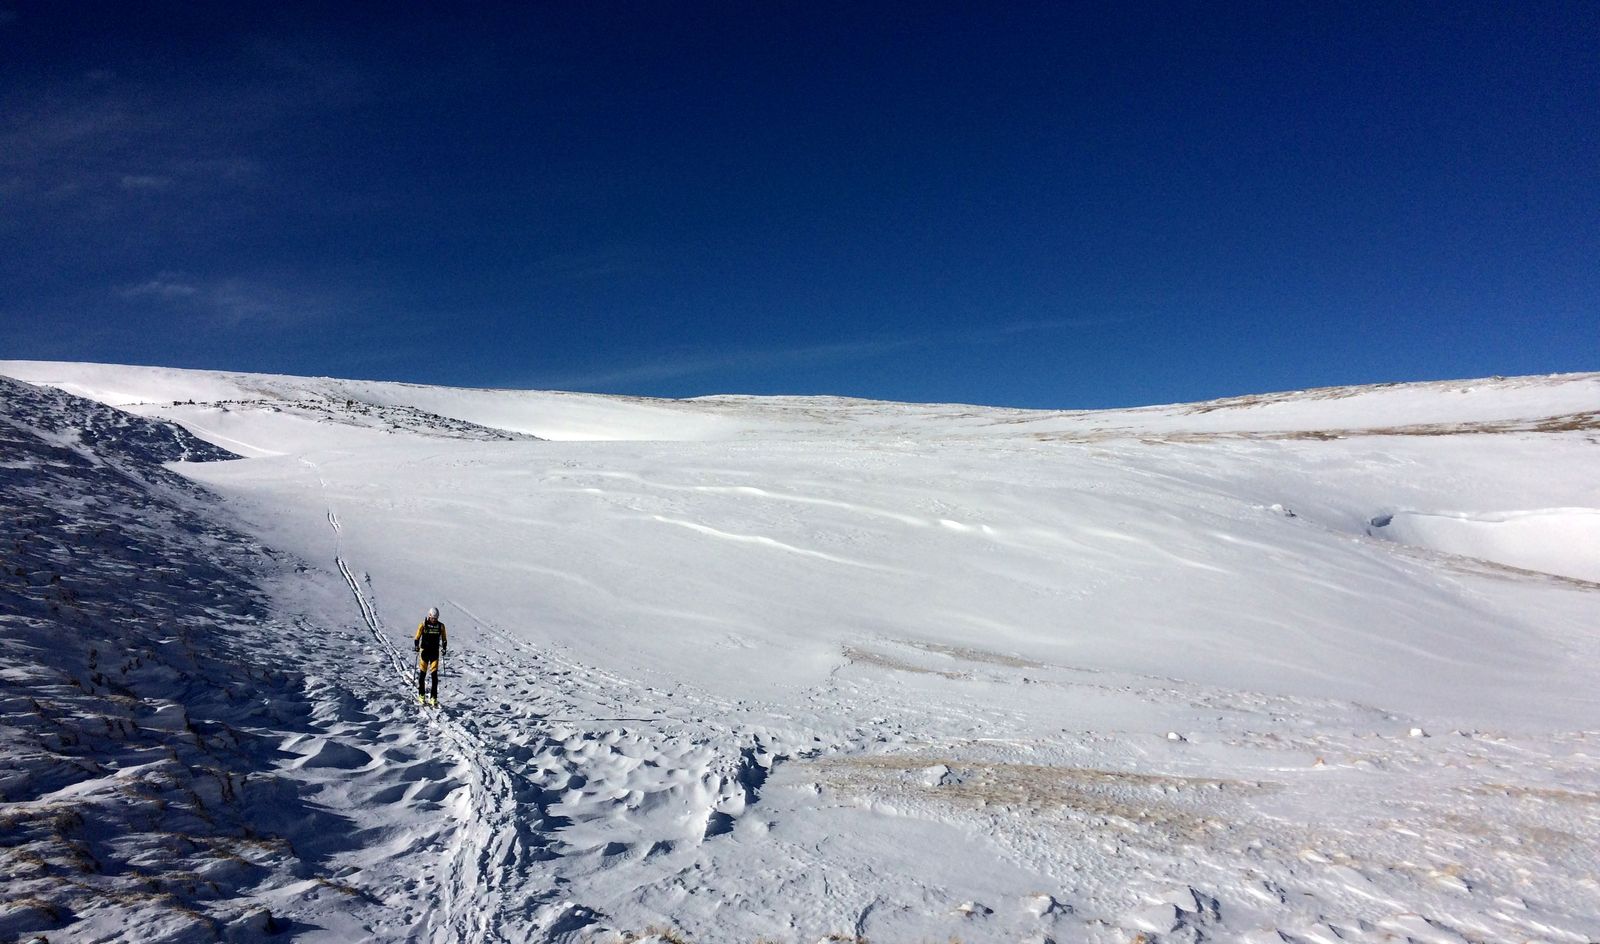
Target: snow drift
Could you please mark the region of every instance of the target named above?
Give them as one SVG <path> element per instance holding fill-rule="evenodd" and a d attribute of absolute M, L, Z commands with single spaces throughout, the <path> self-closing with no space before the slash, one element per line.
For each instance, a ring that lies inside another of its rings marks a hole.
<path fill-rule="evenodd" d="M 1400 511 L 1373 519 L 1375 532 L 1394 540 L 1449 553 L 1497 562 L 1516 567 L 1600 583 L 1600 508 L 1559 508 L 1487 513 L 1435 513 Z"/>

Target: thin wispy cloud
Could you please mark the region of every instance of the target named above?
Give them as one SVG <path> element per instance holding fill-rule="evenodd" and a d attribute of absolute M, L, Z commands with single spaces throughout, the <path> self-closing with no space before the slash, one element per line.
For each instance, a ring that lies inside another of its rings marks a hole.
<path fill-rule="evenodd" d="M 0 177 L 11 200 L 57 204 L 68 198 L 106 212 L 142 193 L 180 189 L 199 197 L 262 181 L 263 147 L 275 130 L 312 114 L 357 105 L 375 93 L 367 80 L 332 50 L 262 42 L 231 61 L 232 79 L 206 84 L 181 78 L 157 82 L 145 77 L 124 77 L 112 69 L 97 68 L 35 86 L 0 93 Z"/>
<path fill-rule="evenodd" d="M 138 285 L 126 286 L 118 290 L 119 296 L 129 299 L 148 297 L 167 299 L 191 298 L 199 294 L 200 290 L 197 286 L 179 281 L 169 275 L 163 275 Z"/>
<path fill-rule="evenodd" d="M 202 317 L 227 327 L 257 326 L 271 329 L 298 326 L 327 317 L 336 309 L 327 300 L 314 293 L 293 290 L 242 279 L 194 280 L 175 273 L 162 273 L 150 280 L 117 288 L 116 295 L 129 302 L 159 303 L 177 313 Z"/>
<path fill-rule="evenodd" d="M 229 180 L 206 172 L 207 164 L 227 166 L 244 158 L 230 141 L 213 137 L 202 128 L 211 124 L 206 107 L 197 108 L 187 119 L 162 107 L 154 95 L 105 81 L 84 82 L 92 88 L 61 86 L 23 102 L 17 95 L 0 99 L 0 177 L 6 181 L 8 195 L 19 202 L 16 209 L 50 209 L 66 206 L 110 215 L 127 206 L 143 206 L 138 196 L 176 189 L 181 180 L 193 194 L 204 194 Z M 72 226 L 70 219 L 41 218 L 39 226 Z M 127 157 L 138 154 L 135 167 Z"/>
<path fill-rule="evenodd" d="M 138 119 L 121 103 L 103 100 L 83 101 L 64 93 L 47 93 L 31 97 L 31 108 L 8 108 L 6 116 L 0 120 L 0 165 L 12 173 L 37 176 L 42 187 L 49 179 L 59 179 L 66 165 L 80 167 L 88 163 L 98 163 L 94 154 L 130 143 L 142 126 L 153 131 L 150 118 Z M 14 98 L 9 104 L 20 106 L 23 102 Z"/>

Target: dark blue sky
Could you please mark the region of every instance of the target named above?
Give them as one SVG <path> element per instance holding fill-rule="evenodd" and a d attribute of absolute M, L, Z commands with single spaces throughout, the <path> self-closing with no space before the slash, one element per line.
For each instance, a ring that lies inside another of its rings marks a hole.
<path fill-rule="evenodd" d="M 1600 4 L 1103 4 L 949 4 L 588 2 L 466 13 L 409 5 L 0 3 L 0 357 L 91 360 L 493 386 L 550 387 L 673 396 L 723 392 L 811 393 L 1051 407 L 1128 405 L 1330 384 L 1600 369 Z"/>

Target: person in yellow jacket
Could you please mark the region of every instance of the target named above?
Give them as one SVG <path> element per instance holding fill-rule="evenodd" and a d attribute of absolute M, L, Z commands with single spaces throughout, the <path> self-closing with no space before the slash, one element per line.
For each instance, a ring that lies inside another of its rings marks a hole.
<path fill-rule="evenodd" d="M 440 661 L 447 647 L 447 635 L 445 626 L 439 619 L 439 610 L 435 607 L 428 610 L 425 620 L 419 625 L 414 636 L 414 650 L 419 654 L 418 679 L 418 702 L 438 704 L 438 672 Z M 431 703 L 425 688 L 425 681 L 431 673 L 432 682 Z"/>

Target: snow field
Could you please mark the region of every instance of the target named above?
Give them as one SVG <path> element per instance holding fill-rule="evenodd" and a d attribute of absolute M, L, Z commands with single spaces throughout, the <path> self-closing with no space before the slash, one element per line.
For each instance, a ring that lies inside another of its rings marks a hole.
<path fill-rule="evenodd" d="M 1514 509 L 1594 509 L 1593 432 L 1547 419 L 1595 410 L 1594 379 L 1533 379 L 1290 395 L 1219 406 L 1053 415 L 838 401 L 720 399 L 668 405 L 581 398 L 269 378 L 227 379 L 45 364 L 81 388 L 156 393 L 190 384 L 237 403 L 139 407 L 224 433 L 259 458 L 182 468 L 223 495 L 233 525 L 305 562 L 262 578 L 274 619 L 307 629 L 306 729 L 282 732 L 278 772 L 352 825 L 318 862 L 340 890 L 263 882 L 255 894 L 306 940 L 635 940 L 648 931 L 695 941 L 934 940 L 1588 940 L 1600 933 L 1590 859 L 1599 839 L 1593 585 L 1505 560 L 1508 540 L 1466 558 L 1444 537 L 1395 531 L 1410 509 L 1467 509 L 1480 522 Z M 438 714 L 414 706 L 407 639 L 427 605 L 439 604 L 452 633 Z M 1331 419 L 1352 430 L 1447 422 L 1457 434 L 1309 435 Z M 512 442 L 501 429 L 582 441 Z M 658 435 L 605 442 L 633 423 Z"/>
<path fill-rule="evenodd" d="M 357 559 L 378 561 L 373 578 L 410 594 L 399 608 L 420 613 L 431 600 L 413 589 L 418 573 L 541 644 L 560 643 L 587 661 L 742 697 L 802 695 L 836 669 L 847 647 L 869 653 L 880 640 L 983 646 L 1017 656 L 1248 688 L 1346 698 L 1476 724 L 1574 722 L 1595 706 L 1583 665 L 1568 658 L 1586 626 L 1583 596 L 1553 592 L 1536 620 L 1462 589 L 1431 566 L 1364 537 L 1369 510 L 1424 490 L 1354 456 L 1338 477 L 1370 494 L 1329 494 L 1316 467 L 1342 444 L 1186 448 L 1181 456 L 1142 445 L 1081 452 L 1053 447 L 833 445 L 825 451 L 806 444 L 466 444 L 386 447 L 194 470 L 220 489 L 258 501 L 270 518 L 299 501 L 312 540 L 260 521 L 279 544 L 309 556 L 325 538 L 322 502 L 335 502 Z M 1511 488 L 1499 463 L 1519 446 L 1449 457 L 1478 468 L 1484 493 Z M 1536 679 L 1559 686 L 1534 703 L 1520 697 Z M 405 480 L 404 494 L 370 484 L 387 477 Z M 1265 483 L 1255 471 L 1264 461 L 1285 480 Z M 1284 499 L 1296 516 L 1271 509 Z"/>

